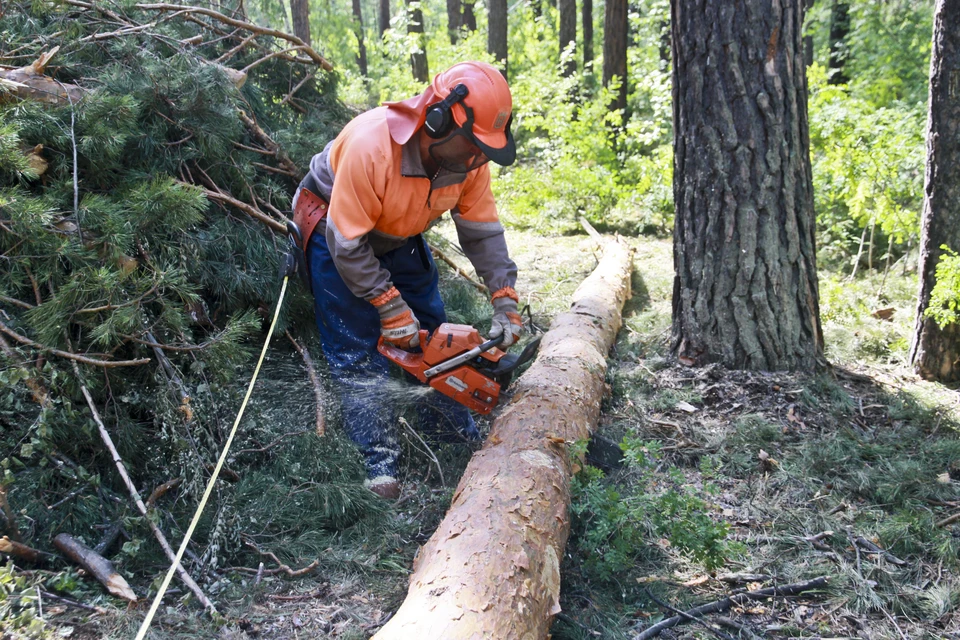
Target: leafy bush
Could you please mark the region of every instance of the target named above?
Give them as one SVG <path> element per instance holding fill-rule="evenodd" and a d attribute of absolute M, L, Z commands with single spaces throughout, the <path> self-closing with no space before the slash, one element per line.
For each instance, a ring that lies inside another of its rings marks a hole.
<path fill-rule="evenodd" d="M 960 309 L 960 255 L 943 244 L 940 260 L 936 268 L 936 282 L 932 291 L 929 305 L 925 312 L 927 317 L 933 318 L 941 328 L 957 322 Z"/>

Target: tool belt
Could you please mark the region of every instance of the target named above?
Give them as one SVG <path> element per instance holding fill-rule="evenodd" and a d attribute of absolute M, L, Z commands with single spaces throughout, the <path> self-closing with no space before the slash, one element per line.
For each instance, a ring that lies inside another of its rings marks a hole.
<path fill-rule="evenodd" d="M 308 189 L 301 187 L 294 211 L 293 221 L 300 230 L 302 241 L 302 250 L 307 253 L 310 238 L 317 224 L 327 214 L 329 206 L 328 202 Z"/>

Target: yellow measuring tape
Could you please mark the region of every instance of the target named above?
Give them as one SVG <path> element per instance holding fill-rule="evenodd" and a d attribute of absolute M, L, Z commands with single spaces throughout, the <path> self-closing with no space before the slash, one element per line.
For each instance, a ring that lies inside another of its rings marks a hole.
<path fill-rule="evenodd" d="M 147 614 L 139 629 L 136 640 L 143 640 L 162 599 L 176 570 L 179 566 L 184 553 L 203 511 L 224 463 L 242 417 L 250 397 L 270 342 L 280 311 L 287 287 L 289 276 L 285 274 L 273 319 L 251 380 L 233 426 L 200 502 L 183 540 L 178 550 L 174 561 L 164 578 Z"/>

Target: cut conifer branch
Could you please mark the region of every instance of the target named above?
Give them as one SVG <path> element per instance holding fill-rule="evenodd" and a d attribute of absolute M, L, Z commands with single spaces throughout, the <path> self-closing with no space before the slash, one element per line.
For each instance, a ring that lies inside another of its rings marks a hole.
<path fill-rule="evenodd" d="M 587 439 L 599 419 L 601 400 L 605 393 L 606 357 L 620 326 L 622 307 L 629 294 L 632 251 L 622 242 L 608 242 L 600 264 L 575 292 L 570 311 L 558 316 L 543 338 L 537 359 L 515 384 L 513 398 L 495 421 L 483 449 L 473 456 L 454 494 L 451 507 L 431 539 L 418 551 L 406 599 L 395 615 L 375 636 L 376 640 L 419 638 L 546 638 L 552 618 L 559 613 L 560 563 L 569 533 L 570 480 L 573 466 L 566 443 Z"/>
<path fill-rule="evenodd" d="M 172 562 L 176 560 L 176 555 L 163 533 L 148 515 L 148 511 L 138 491 L 127 473 L 126 468 L 102 420 L 91 395 L 85 385 L 81 382 L 82 378 L 78 366 L 73 363 L 73 368 L 82 393 L 89 407 L 100 434 L 101 438 L 108 450 L 121 478 L 125 485 L 139 512 L 144 516 L 144 520 L 163 550 L 168 559 Z M 209 612 L 216 613 L 215 607 L 202 590 L 178 562 L 177 574 L 198 600 Z"/>
<path fill-rule="evenodd" d="M 116 361 L 100 360 L 44 346 L 17 333 L 5 325 L 4 323 L 0 322 L 0 331 L 20 343 L 46 353 L 50 353 L 77 362 L 93 366 L 106 367 L 118 367 L 139 366 L 150 362 L 150 358 L 144 358 L 132 360 L 120 360 Z"/>
<path fill-rule="evenodd" d="M 288 329 L 285 334 L 292 344 L 303 360 L 314 391 L 316 411 L 316 418 L 315 429 L 317 437 L 322 437 L 325 435 L 326 425 L 323 405 L 324 403 L 324 391 L 322 383 L 317 373 L 312 359 L 305 345 L 301 345 L 292 335 Z"/>
<path fill-rule="evenodd" d="M 115 569 L 111 562 L 83 544 L 75 538 L 64 532 L 54 538 L 53 545 L 72 561 L 80 566 L 96 579 L 113 595 L 132 602 L 137 602 L 138 598 L 126 581 Z"/>
<path fill-rule="evenodd" d="M 428 247 L 433 254 L 444 262 L 482 294 L 489 295 L 489 289 L 483 284 L 475 280 L 463 269 L 444 253 L 433 245 L 428 245 Z"/>

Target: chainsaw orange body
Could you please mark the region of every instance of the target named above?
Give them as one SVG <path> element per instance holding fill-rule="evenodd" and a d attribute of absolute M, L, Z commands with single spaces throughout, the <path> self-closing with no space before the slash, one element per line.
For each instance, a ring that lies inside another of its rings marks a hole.
<path fill-rule="evenodd" d="M 514 370 L 533 356 L 539 343 L 539 339 L 529 344 L 519 356 L 510 354 L 498 348 L 499 339 L 483 341 L 478 331 L 472 326 L 448 323 L 444 323 L 431 335 L 425 330 L 420 331 L 421 352 L 404 351 L 381 338 L 378 344 L 379 352 L 419 380 L 461 404 L 481 414 L 489 414 L 497 405 L 501 391 L 508 385 Z"/>

